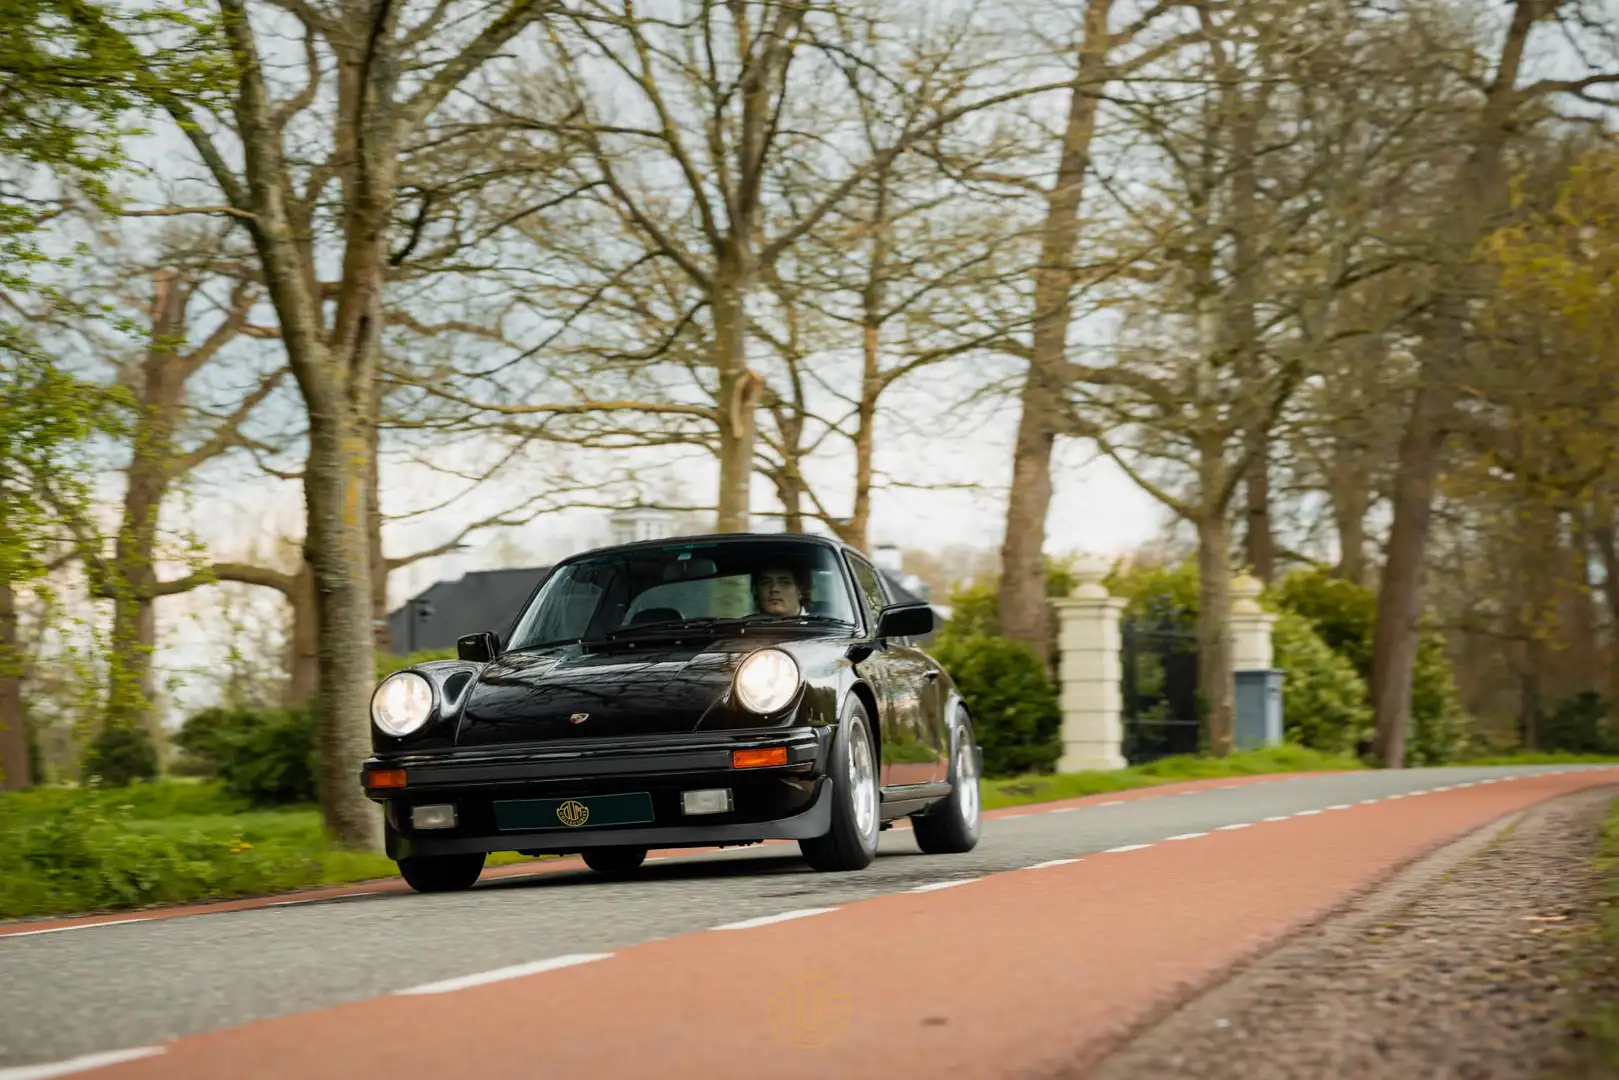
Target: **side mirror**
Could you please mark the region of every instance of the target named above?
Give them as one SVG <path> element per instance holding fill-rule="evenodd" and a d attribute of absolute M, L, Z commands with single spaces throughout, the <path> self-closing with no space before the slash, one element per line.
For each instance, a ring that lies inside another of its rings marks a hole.
<path fill-rule="evenodd" d="M 457 642 L 458 658 L 464 661 L 486 663 L 492 661 L 500 650 L 500 640 L 498 634 L 486 631 L 460 637 Z"/>
<path fill-rule="evenodd" d="M 909 603 L 885 607 L 879 617 L 876 636 L 880 638 L 895 638 L 922 637 L 931 633 L 936 627 L 936 618 L 932 607 L 926 603 Z"/>

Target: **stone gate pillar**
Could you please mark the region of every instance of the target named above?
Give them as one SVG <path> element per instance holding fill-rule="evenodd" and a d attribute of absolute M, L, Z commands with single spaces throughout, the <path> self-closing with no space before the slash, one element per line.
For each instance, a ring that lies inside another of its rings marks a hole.
<path fill-rule="evenodd" d="M 1079 582 L 1068 597 L 1053 600 L 1059 619 L 1059 700 L 1062 717 L 1061 736 L 1064 749 L 1056 770 L 1063 773 L 1124 768 L 1127 764 L 1122 754 L 1122 676 L 1120 619 L 1127 600 L 1111 596 L 1101 583 L 1110 565 L 1098 558 L 1082 560 L 1075 569 Z"/>
<path fill-rule="evenodd" d="M 1231 641 L 1235 696 L 1234 737 L 1237 750 L 1279 745 L 1283 739 L 1282 671 L 1275 669 L 1272 631 L 1276 616 L 1263 610 L 1258 601 L 1264 585 L 1255 578 L 1243 573 L 1233 579 L 1230 587 L 1232 600 L 1229 627 Z"/>

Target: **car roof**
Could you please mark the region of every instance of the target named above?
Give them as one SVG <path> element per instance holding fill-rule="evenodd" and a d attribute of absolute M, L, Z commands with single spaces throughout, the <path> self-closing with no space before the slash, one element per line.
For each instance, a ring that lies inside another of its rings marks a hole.
<path fill-rule="evenodd" d="M 859 551 L 838 538 L 796 533 L 747 533 L 717 533 L 673 536 L 600 547 L 577 553 L 559 561 L 559 565 L 580 559 L 618 552 L 680 547 L 688 545 L 753 541 L 796 543 L 826 547 L 861 555 Z"/>

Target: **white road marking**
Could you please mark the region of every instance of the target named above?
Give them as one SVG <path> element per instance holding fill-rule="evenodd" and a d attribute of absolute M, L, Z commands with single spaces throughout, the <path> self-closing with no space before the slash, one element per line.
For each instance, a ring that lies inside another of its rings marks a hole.
<path fill-rule="evenodd" d="M 1305 816 L 1316 815 L 1323 812 L 1319 809 L 1308 809 L 1295 812 L 1295 816 Z"/>
<path fill-rule="evenodd" d="M 1366 805 L 1373 804 L 1381 800 L 1378 798 L 1367 798 L 1359 801 L 1361 805 Z"/>
<path fill-rule="evenodd" d="M 929 892 L 966 884 L 978 880 L 978 878 L 964 878 L 931 883 L 914 887 L 908 891 L 919 892 Z"/>
<path fill-rule="evenodd" d="M 1069 806 L 1067 807 L 1061 807 L 1049 810 L 1047 813 L 1062 813 L 1073 812 L 1082 808 L 1074 806 Z"/>
<path fill-rule="evenodd" d="M 1060 858 L 1031 865 L 1024 869 L 1035 870 L 1071 864 L 1083 861 L 1079 858 Z"/>
<path fill-rule="evenodd" d="M 1105 853 L 1120 853 L 1146 849 L 1153 845 L 1150 844 L 1132 844 L 1106 849 Z"/>
<path fill-rule="evenodd" d="M 1251 827 L 1252 823 L 1245 822 L 1235 823 L 1219 826 L 1216 831 L 1232 831 Z"/>
<path fill-rule="evenodd" d="M 1288 815 L 1277 815 L 1267 817 L 1261 820 L 1268 822 L 1280 822 L 1288 820 Z"/>
<path fill-rule="evenodd" d="M 1327 807 L 1326 810 L 1345 810 L 1350 808 L 1350 804 L 1335 804 Z"/>
<path fill-rule="evenodd" d="M 59 1062 L 25 1066 L 0 1067 L 0 1080 L 47 1080 L 89 1070 L 163 1054 L 167 1048 L 160 1046 L 149 1046 L 89 1054 Z"/>
<path fill-rule="evenodd" d="M 10 933 L 0 933 L 0 938 L 21 937 L 80 930 L 150 921 L 154 920 L 146 918 L 137 919 L 121 919 L 71 925 Z"/>
<path fill-rule="evenodd" d="M 530 963 L 510 966 L 479 973 L 421 985 L 394 992 L 398 995 L 420 995 L 444 993 L 578 965 L 612 957 L 611 953 L 592 954 L 570 954 Z"/>
<path fill-rule="evenodd" d="M 1099 806 L 1104 807 L 1123 805 L 1126 800 L 1111 800 L 1098 804 Z"/>
<path fill-rule="evenodd" d="M 1193 832 L 1171 836 L 1164 839 L 1167 841 L 1173 841 L 1193 839 L 1201 837 L 1208 836 L 1208 832 Z"/>
<path fill-rule="evenodd" d="M 1384 798 L 1388 800 L 1396 800 L 1405 797 L 1403 793 L 1398 793 L 1385 796 Z"/>
<path fill-rule="evenodd" d="M 710 928 L 715 931 L 749 929 L 816 915 L 836 910 L 835 907 L 799 909 L 769 916 L 765 916 L 717 926 Z"/>
<path fill-rule="evenodd" d="M 1029 816 L 1027 813 L 1013 813 L 1015 814 L 999 815 L 999 820 L 1011 820 L 1019 818 L 1023 818 Z"/>

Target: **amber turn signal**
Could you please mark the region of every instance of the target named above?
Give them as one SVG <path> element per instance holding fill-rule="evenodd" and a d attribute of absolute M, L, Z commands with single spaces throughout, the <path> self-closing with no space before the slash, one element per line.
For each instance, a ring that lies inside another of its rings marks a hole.
<path fill-rule="evenodd" d="M 396 769 L 392 770 L 380 770 L 368 772 L 366 778 L 369 787 L 378 788 L 401 788 L 406 786 L 406 774 L 404 769 Z"/>
<path fill-rule="evenodd" d="M 775 748 L 736 750 L 732 752 L 732 767 L 737 768 L 747 768 L 786 765 L 788 761 L 786 747 L 773 747 Z"/>

